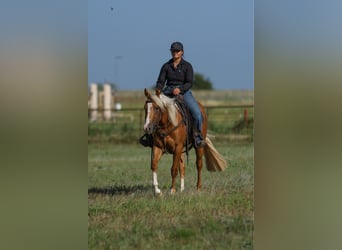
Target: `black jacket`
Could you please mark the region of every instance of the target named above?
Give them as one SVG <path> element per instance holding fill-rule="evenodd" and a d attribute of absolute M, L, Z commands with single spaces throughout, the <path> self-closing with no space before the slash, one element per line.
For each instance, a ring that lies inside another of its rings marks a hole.
<path fill-rule="evenodd" d="M 191 64 L 183 59 L 180 62 L 176 68 L 173 67 L 173 60 L 171 59 L 164 64 L 161 68 L 159 76 L 156 84 L 156 88 L 160 90 L 165 94 L 169 95 L 172 94 L 172 90 L 177 87 L 179 88 L 182 94 L 191 89 L 193 81 L 193 69 Z"/>

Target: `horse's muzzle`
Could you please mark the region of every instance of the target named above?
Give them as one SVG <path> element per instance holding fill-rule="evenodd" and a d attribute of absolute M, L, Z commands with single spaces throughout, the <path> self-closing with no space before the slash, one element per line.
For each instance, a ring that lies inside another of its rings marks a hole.
<path fill-rule="evenodd" d="M 144 131 L 145 133 L 150 135 L 153 134 L 154 130 L 155 132 L 155 125 L 153 124 L 149 124 L 146 126 L 144 126 Z"/>

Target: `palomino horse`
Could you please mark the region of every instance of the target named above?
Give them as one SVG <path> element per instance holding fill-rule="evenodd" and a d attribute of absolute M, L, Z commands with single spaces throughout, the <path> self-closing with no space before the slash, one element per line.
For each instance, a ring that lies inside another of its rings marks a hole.
<path fill-rule="evenodd" d="M 183 118 L 176 106 L 175 100 L 164 95 L 157 90 L 155 95 L 151 94 L 145 88 L 144 92 L 147 99 L 144 107 L 145 111 L 145 117 L 144 132 L 153 136 L 153 142 L 151 159 L 152 183 L 155 194 L 161 194 L 161 191 L 158 186 L 157 175 L 158 163 L 164 153 L 168 153 L 173 154 L 173 161 L 171 169 L 172 183 L 170 192 L 172 194 L 176 192 L 176 178 L 179 171 L 181 180 L 180 192 L 184 191 L 184 184 L 185 170 L 183 152 L 185 144 L 186 146 L 187 130 Z M 226 162 L 220 154 L 216 150 L 207 135 L 207 118 L 202 105 L 199 103 L 203 118 L 202 132 L 207 144 L 203 147 L 195 148 L 196 154 L 197 178 L 197 190 L 200 190 L 202 185 L 201 172 L 203 163 L 202 159 L 204 154 L 205 156 L 207 169 L 210 171 L 222 171 L 226 166 Z M 191 143 L 193 141 L 192 135 L 190 136 Z"/>

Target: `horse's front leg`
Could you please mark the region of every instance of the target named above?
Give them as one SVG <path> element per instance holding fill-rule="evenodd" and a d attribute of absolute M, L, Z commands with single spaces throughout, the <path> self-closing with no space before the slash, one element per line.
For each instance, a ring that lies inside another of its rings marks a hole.
<path fill-rule="evenodd" d="M 153 147 L 152 152 L 151 166 L 152 174 L 152 185 L 154 194 L 158 195 L 161 194 L 161 191 L 158 186 L 157 175 L 158 163 L 163 153 L 161 149 L 157 147 Z"/>
<path fill-rule="evenodd" d="M 180 191 L 183 192 L 184 190 L 184 185 L 185 171 L 184 156 L 184 154 L 182 154 L 181 157 L 179 167 L 180 178 L 181 182 Z"/>
<path fill-rule="evenodd" d="M 179 169 L 182 152 L 182 147 L 178 147 L 180 148 L 176 149 L 173 155 L 173 162 L 171 170 L 172 182 L 171 191 L 170 189 L 171 194 L 174 194 L 176 191 L 176 178 L 178 173 L 178 169 Z"/>

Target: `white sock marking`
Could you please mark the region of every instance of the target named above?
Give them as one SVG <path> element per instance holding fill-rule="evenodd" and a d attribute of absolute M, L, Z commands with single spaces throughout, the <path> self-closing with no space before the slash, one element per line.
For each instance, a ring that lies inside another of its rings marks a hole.
<path fill-rule="evenodd" d="M 161 191 L 158 187 L 157 174 L 156 172 L 152 172 L 152 180 L 155 192 L 157 194 L 161 193 Z"/>

